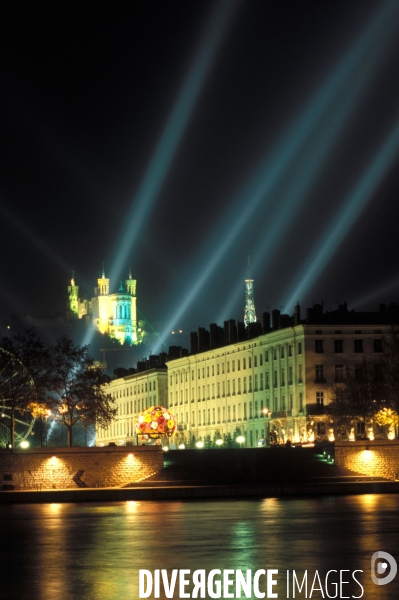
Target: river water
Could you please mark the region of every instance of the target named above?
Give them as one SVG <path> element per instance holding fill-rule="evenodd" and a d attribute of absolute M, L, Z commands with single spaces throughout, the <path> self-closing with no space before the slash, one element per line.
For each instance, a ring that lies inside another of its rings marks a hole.
<path fill-rule="evenodd" d="M 153 574 L 156 569 L 166 569 L 170 578 L 173 569 L 205 570 L 205 578 L 214 569 L 251 570 L 251 581 L 256 570 L 278 570 L 272 577 L 277 583 L 269 589 L 281 598 L 293 597 L 292 585 L 293 571 L 301 585 L 306 570 L 308 591 L 295 589 L 295 598 L 321 598 L 334 597 L 336 588 L 339 597 L 362 597 L 368 599 L 397 599 L 399 595 L 399 575 L 388 585 L 376 585 L 371 581 L 370 568 L 372 553 L 381 550 L 392 554 L 399 564 L 399 495 L 364 495 L 360 496 L 225 501 L 159 502 L 146 501 L 99 504 L 49 504 L 0 506 L 1 557 L 0 564 L 0 599 L 37 600 L 94 600 L 139 599 L 139 570 L 146 569 Z M 259 578 L 259 590 L 267 593 L 266 575 Z M 226 585 L 225 592 L 235 595 L 235 587 Z M 341 577 L 343 582 L 340 589 L 333 585 Z M 173 598 L 179 598 L 178 580 Z M 161 583 L 160 598 L 166 597 Z M 250 598 L 257 598 L 252 588 Z M 287 569 L 290 583 L 287 592 Z M 191 593 L 189 584 L 183 591 Z"/>

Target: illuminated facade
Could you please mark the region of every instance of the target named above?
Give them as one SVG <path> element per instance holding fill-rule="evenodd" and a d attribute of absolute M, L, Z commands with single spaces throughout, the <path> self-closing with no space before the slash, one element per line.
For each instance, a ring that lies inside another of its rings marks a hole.
<path fill-rule="evenodd" d="M 89 300 L 79 298 L 79 286 L 76 285 L 73 276 L 68 287 L 69 308 L 77 318 L 81 319 L 87 316 L 91 318 L 93 326 L 100 332 L 118 340 L 122 344 L 126 342 L 130 344 L 137 344 L 142 342 L 143 333 L 137 322 L 136 293 L 136 280 L 132 279 L 130 272 L 124 288 L 121 281 L 118 293 L 109 293 L 110 281 L 103 272 L 101 277 L 97 281 L 97 286 L 95 290 L 95 296 Z"/>
<path fill-rule="evenodd" d="M 193 437 L 197 440 L 224 434 L 238 435 L 238 428 L 245 437 L 247 448 L 267 444 L 270 438 L 281 444 L 288 440 L 295 442 L 309 442 L 333 439 L 332 424 L 325 411 L 334 384 L 342 380 L 345 366 L 350 366 L 356 373 L 356 367 L 360 368 L 364 358 L 377 361 L 381 355 L 383 334 L 389 334 L 389 325 L 318 324 L 301 323 L 266 333 L 255 338 L 183 357 L 168 362 L 168 407 L 177 417 L 180 433 L 187 444 Z M 354 423 L 356 436 L 365 432 L 355 429 L 363 423 Z"/>
<path fill-rule="evenodd" d="M 167 373 L 166 368 L 154 368 L 146 371 L 137 373 L 113 380 L 107 388 L 107 392 L 111 394 L 118 408 L 117 416 L 108 429 L 97 428 L 96 446 L 106 446 L 111 443 L 118 445 L 136 445 L 137 441 L 135 430 L 135 424 L 141 411 L 152 406 L 167 406 Z"/>

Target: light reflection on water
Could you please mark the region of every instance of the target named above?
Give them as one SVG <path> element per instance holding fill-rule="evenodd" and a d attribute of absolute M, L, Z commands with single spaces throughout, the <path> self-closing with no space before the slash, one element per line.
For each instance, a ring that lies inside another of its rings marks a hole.
<path fill-rule="evenodd" d="M 230 501 L 160 502 L 132 502 L 101 504 L 53 504 L 0 506 L 0 526 L 2 544 L 0 567 L 0 597 L 8 599 L 54 600 L 85 599 L 91 600 L 138 599 L 138 569 L 192 569 L 242 569 L 279 569 L 278 598 L 286 598 L 285 575 L 287 569 L 296 571 L 301 577 L 306 568 L 312 580 L 316 569 L 322 577 L 329 569 L 361 569 L 365 572 L 358 576 L 365 589 L 364 599 L 396 599 L 399 594 L 399 577 L 387 586 L 375 586 L 370 580 L 370 562 L 373 551 L 382 550 L 393 554 L 399 563 L 399 528 L 398 519 L 399 497 L 395 495 L 365 495 L 361 496 Z M 359 586 L 343 588 L 347 596 L 361 594 Z M 321 598 L 321 592 L 314 592 L 312 598 Z M 306 597 L 297 593 L 297 598 Z"/>

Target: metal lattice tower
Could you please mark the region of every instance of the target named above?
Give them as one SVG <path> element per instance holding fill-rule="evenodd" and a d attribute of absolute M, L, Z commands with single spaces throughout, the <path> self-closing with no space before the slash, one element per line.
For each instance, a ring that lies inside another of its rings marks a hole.
<path fill-rule="evenodd" d="M 245 280 L 245 284 L 246 288 L 245 293 L 245 303 L 244 318 L 245 328 L 250 323 L 256 322 L 255 304 L 254 301 L 253 286 L 254 280 L 250 276 L 250 272 L 249 268 L 250 262 L 248 255 L 248 272 L 247 277 Z"/>

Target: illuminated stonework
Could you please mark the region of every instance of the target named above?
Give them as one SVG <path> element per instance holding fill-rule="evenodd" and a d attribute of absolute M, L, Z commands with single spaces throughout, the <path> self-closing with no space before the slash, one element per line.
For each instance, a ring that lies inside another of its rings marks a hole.
<path fill-rule="evenodd" d="M 101 277 L 97 281 L 97 286 L 95 290 L 95 296 L 89 300 L 79 298 L 79 287 L 75 283 L 74 277 L 71 279 L 71 283 L 68 287 L 69 305 L 70 310 L 80 319 L 90 316 L 93 325 L 100 333 L 106 334 L 122 343 L 137 344 L 142 342 L 143 334 L 137 320 L 136 295 L 136 280 L 132 279 L 131 272 L 125 283 L 125 289 L 121 281 L 117 293 L 110 294 L 110 281 L 103 272 Z"/>

